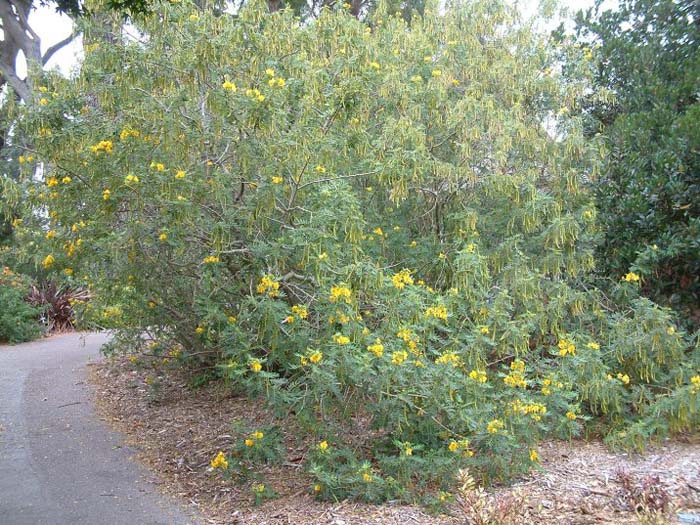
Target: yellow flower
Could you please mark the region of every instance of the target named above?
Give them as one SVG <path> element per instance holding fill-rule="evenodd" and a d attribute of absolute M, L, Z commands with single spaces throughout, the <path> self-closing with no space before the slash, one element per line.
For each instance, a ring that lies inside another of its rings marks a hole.
<path fill-rule="evenodd" d="M 267 76 L 272 77 L 276 76 L 275 75 L 275 71 L 273 69 L 269 68 L 268 67 L 265 72 Z"/>
<path fill-rule="evenodd" d="M 417 242 L 414 240 L 410 243 L 410 247 L 415 248 L 417 246 Z"/>
<path fill-rule="evenodd" d="M 408 354 L 406 351 L 402 350 L 401 351 L 397 351 L 392 354 L 392 364 L 399 366 L 408 358 Z"/>
<path fill-rule="evenodd" d="M 164 241 L 167 240 L 168 236 L 167 234 L 163 232 L 159 235 L 159 239 L 160 241 Z"/>
<path fill-rule="evenodd" d="M 455 441 L 454 440 L 449 443 L 448 448 L 451 452 L 455 452 L 459 450 L 459 444 Z"/>
<path fill-rule="evenodd" d="M 39 100 L 39 104 L 44 106 L 48 104 L 48 100 L 46 98 L 42 98 Z"/>
<path fill-rule="evenodd" d="M 289 316 L 287 316 L 284 321 L 288 324 L 294 323 L 295 319 L 295 317 L 291 315 Z"/>
<path fill-rule="evenodd" d="M 131 183 L 135 184 L 139 183 L 139 178 L 136 176 L 132 174 L 130 174 L 125 177 L 125 183 L 127 184 Z"/>
<path fill-rule="evenodd" d="M 322 165 L 318 165 L 315 167 L 315 171 L 318 173 L 326 173 L 326 168 Z"/>
<path fill-rule="evenodd" d="M 250 367 L 253 372 L 257 373 L 261 371 L 262 369 L 262 365 L 258 359 L 253 359 L 250 364 Z"/>
<path fill-rule="evenodd" d="M 264 433 L 260 431 L 256 431 L 251 434 L 251 436 L 252 438 L 260 440 L 261 439 L 264 437 Z"/>
<path fill-rule="evenodd" d="M 630 383 L 630 379 L 628 375 L 626 374 L 619 373 L 618 372 L 617 377 L 623 384 L 627 385 Z"/>
<path fill-rule="evenodd" d="M 600 349 L 600 345 L 598 343 L 594 342 L 589 342 L 587 345 L 587 347 L 593 350 L 598 350 Z"/>
<path fill-rule="evenodd" d="M 374 354 L 377 358 L 382 356 L 384 351 L 384 347 L 379 338 L 377 338 L 374 344 L 370 345 L 367 346 L 367 350 Z"/>
<path fill-rule="evenodd" d="M 441 252 L 438 256 L 439 259 L 442 260 L 446 260 L 447 257 L 446 254 Z"/>
<path fill-rule="evenodd" d="M 65 268 L 64 271 L 65 274 L 69 276 L 72 275 L 73 275 L 74 272 L 72 268 Z"/>
<path fill-rule="evenodd" d="M 473 380 L 483 383 L 487 382 L 487 375 L 485 371 L 482 371 L 472 370 L 469 375 L 469 377 Z"/>
<path fill-rule="evenodd" d="M 365 472 L 362 476 L 363 480 L 368 483 L 372 481 L 372 477 L 369 473 Z"/>
<path fill-rule="evenodd" d="M 229 323 L 234 324 L 237 320 L 237 318 L 236 317 L 231 315 L 232 316 L 228 316 L 227 319 Z"/>
<path fill-rule="evenodd" d="M 537 451 L 533 449 L 531 449 L 529 454 L 530 460 L 531 462 L 535 462 L 539 461 L 539 455 Z"/>
<path fill-rule="evenodd" d="M 447 320 L 448 314 L 447 309 L 442 304 L 437 306 L 432 306 L 426 309 L 424 313 L 425 316 L 443 320 Z"/>
<path fill-rule="evenodd" d="M 54 230 L 49 230 L 46 234 L 46 239 L 53 239 L 56 235 L 56 231 Z"/>
<path fill-rule="evenodd" d="M 199 20 L 199 16 L 197 14 L 193 13 L 194 14 L 189 15 L 189 20 L 191 21 L 195 21 Z"/>
<path fill-rule="evenodd" d="M 479 329 L 480 333 L 484 335 L 488 335 L 490 332 L 490 331 L 489 327 L 484 325 L 485 326 L 480 326 Z"/>
<path fill-rule="evenodd" d="M 318 444 L 318 449 L 323 452 L 328 451 L 326 450 L 330 447 L 329 446 L 328 442 L 324 440 Z"/>
<path fill-rule="evenodd" d="M 307 307 L 303 305 L 296 305 L 292 307 L 292 312 L 299 316 L 302 319 L 307 319 L 308 315 Z"/>
<path fill-rule="evenodd" d="M 220 469 L 224 470 L 228 468 L 228 462 L 223 452 L 219 450 L 219 452 L 210 463 L 211 467 L 215 469 Z"/>
<path fill-rule="evenodd" d="M 411 276 L 411 272 L 407 269 L 403 269 L 392 277 L 392 280 L 394 287 L 400 290 L 404 288 L 406 284 L 407 285 L 412 285 L 414 282 Z"/>
<path fill-rule="evenodd" d="M 186 176 L 186 172 L 183 170 L 178 170 L 175 174 L 175 178 L 178 179 L 184 179 Z"/>
<path fill-rule="evenodd" d="M 412 454 L 412 449 L 410 446 L 406 446 L 404 449 L 404 454 L 407 456 L 411 456 Z"/>
<path fill-rule="evenodd" d="M 71 177 L 67 176 L 66 176 L 62 178 L 61 181 L 64 184 L 68 184 L 72 181 Z"/>
<path fill-rule="evenodd" d="M 319 492 L 323 489 L 322 488 L 320 484 L 315 484 L 314 487 L 314 492 L 318 493 Z"/>
<path fill-rule="evenodd" d="M 318 257 L 319 260 L 324 260 L 328 258 L 328 256 L 326 252 L 322 252 Z"/>
<path fill-rule="evenodd" d="M 668 335 L 674 335 L 675 333 L 675 327 L 671 326 L 669 326 L 666 331 Z"/>
<path fill-rule="evenodd" d="M 220 257 L 211 255 L 204 258 L 203 261 L 204 264 L 212 264 L 220 262 Z"/>
<path fill-rule="evenodd" d="M 373 61 L 369 63 L 370 68 L 377 70 L 379 70 L 381 67 L 379 63 Z"/>
<path fill-rule="evenodd" d="M 415 75 L 410 78 L 410 80 L 411 82 L 418 83 L 422 82 L 423 78 L 419 75 Z"/>
<path fill-rule="evenodd" d="M 640 281 L 640 276 L 637 274 L 633 272 L 629 272 L 624 276 L 624 280 L 628 282 L 636 282 Z"/>
<path fill-rule="evenodd" d="M 454 86 L 458 86 L 460 83 L 461 82 L 457 79 L 453 79 L 452 82 L 452 83 Z"/>
<path fill-rule="evenodd" d="M 195 330 L 195 331 L 197 334 L 201 334 L 205 332 L 205 331 L 204 327 L 200 326 L 197 326 Z"/>
<path fill-rule="evenodd" d="M 236 84 L 227 80 L 222 84 L 222 88 L 227 91 L 236 92 L 237 90 Z"/>
<path fill-rule="evenodd" d="M 347 303 L 350 304 L 352 300 L 352 293 L 350 289 L 345 286 L 341 285 L 332 287 L 331 287 L 329 300 L 334 303 L 342 299 Z"/>
<path fill-rule="evenodd" d="M 280 283 L 274 280 L 274 277 L 271 275 L 266 275 L 261 278 L 255 290 L 260 294 L 266 293 L 270 297 L 277 297 L 279 294 Z"/>
<path fill-rule="evenodd" d="M 571 411 L 567 411 L 566 414 L 566 418 L 573 421 L 577 419 L 577 415 L 573 412 Z"/>
<path fill-rule="evenodd" d="M 693 385 L 700 385 L 700 375 L 696 375 L 692 377 L 691 378 L 690 380 Z"/>
<path fill-rule="evenodd" d="M 108 200 L 110 199 L 111 195 L 111 193 L 109 189 L 105 189 L 102 194 L 103 200 L 107 201 Z"/>
<path fill-rule="evenodd" d="M 488 423 L 486 428 L 487 432 L 493 434 L 497 433 L 505 427 L 504 422 L 499 419 L 494 419 Z"/>
<path fill-rule="evenodd" d="M 59 183 L 58 179 L 55 177 L 51 177 L 47 179 L 46 184 L 48 188 L 53 187 L 58 185 Z"/>
<path fill-rule="evenodd" d="M 273 176 L 272 179 L 272 183 L 275 184 L 279 184 L 283 182 L 284 180 L 284 178 L 279 176 Z"/>
<path fill-rule="evenodd" d="M 247 440 L 246 438 L 244 442 L 245 446 L 250 447 L 254 446 L 255 443 L 253 439 L 248 438 Z"/>
<path fill-rule="evenodd" d="M 148 307 L 151 308 L 155 308 L 157 305 L 158 304 L 154 301 L 148 301 Z"/>
<path fill-rule="evenodd" d="M 263 484 L 257 484 L 253 486 L 253 491 L 259 494 L 262 494 L 265 490 L 265 485 Z"/>
<path fill-rule="evenodd" d="M 42 262 L 42 266 L 46 269 L 48 269 L 52 267 L 55 262 L 55 258 L 50 254 L 46 256 L 46 257 Z"/>
<path fill-rule="evenodd" d="M 337 334 L 336 333 L 333 337 L 333 341 L 338 344 L 343 345 L 347 344 L 350 342 L 350 338 L 346 336 Z"/>
<path fill-rule="evenodd" d="M 441 70 L 437 69 L 436 69 L 432 71 L 431 74 L 434 77 L 438 77 L 442 75 L 442 74 Z"/>
<path fill-rule="evenodd" d="M 319 363 L 322 359 L 323 357 L 323 353 L 319 351 L 315 351 L 309 356 L 309 360 L 310 362 L 315 364 Z"/>

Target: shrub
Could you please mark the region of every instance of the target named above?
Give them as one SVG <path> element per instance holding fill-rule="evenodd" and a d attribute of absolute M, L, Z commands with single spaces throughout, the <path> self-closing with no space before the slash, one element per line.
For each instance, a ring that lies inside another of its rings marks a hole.
<path fill-rule="evenodd" d="M 0 277 L 0 303 L 2 307 L 0 311 L 0 342 L 18 343 L 35 339 L 43 333 L 43 329 L 38 320 L 41 309 L 32 307 L 25 301 L 25 297 L 29 293 L 31 285 L 27 277 L 14 273 L 9 267 L 3 267 Z"/>
<path fill-rule="evenodd" d="M 402 18 L 384 16 L 381 5 L 369 26 L 346 14 L 342 6 L 323 10 L 316 21 L 302 25 L 288 10 L 270 15 L 262 4 L 250 3 L 236 16 L 195 11 L 193 3 L 159 4 L 157 13 L 136 22 L 148 39 L 90 44 L 81 74 L 74 80 L 47 79 L 52 101 L 27 111 L 22 124 L 35 132 L 46 175 L 41 183 L 26 182 L 31 205 L 48 210 L 47 235 L 34 257 L 52 272 L 71 270 L 70 278 L 88 284 L 94 299 L 79 307 L 82 316 L 145 345 L 141 333 L 148 331 L 165 347 L 180 347 L 179 362 L 213 370 L 229 384 L 251 396 L 263 396 L 282 414 L 295 414 L 302 428 L 333 447 L 308 455 L 320 498 L 411 499 L 447 489 L 460 468 L 488 481 L 508 479 L 538 463 L 537 442 L 547 436 L 570 438 L 587 425 L 621 444 L 643 444 L 648 437 L 697 426 L 699 352 L 664 309 L 638 297 L 638 281 L 620 279 L 613 303 L 586 282 L 594 264 L 595 209 L 583 183 L 597 169 L 598 143 L 584 140 L 580 120 L 568 116 L 588 87 L 585 77 L 564 83 L 552 69 L 559 52 L 502 2 L 478 2 L 412 19 L 410 29 Z"/>

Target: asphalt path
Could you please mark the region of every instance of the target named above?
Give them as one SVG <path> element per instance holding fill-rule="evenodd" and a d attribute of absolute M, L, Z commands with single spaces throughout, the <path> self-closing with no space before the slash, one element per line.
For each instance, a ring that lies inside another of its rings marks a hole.
<path fill-rule="evenodd" d="M 100 358 L 99 349 L 108 339 L 107 334 L 67 334 L 17 346 L 0 346 L 0 525 L 180 525 L 201 523 L 195 513 L 180 502 L 160 494 L 151 475 L 132 459 L 136 452 L 124 444 L 122 436 L 109 428 L 97 415 L 91 402 L 86 379 L 86 365 Z"/>

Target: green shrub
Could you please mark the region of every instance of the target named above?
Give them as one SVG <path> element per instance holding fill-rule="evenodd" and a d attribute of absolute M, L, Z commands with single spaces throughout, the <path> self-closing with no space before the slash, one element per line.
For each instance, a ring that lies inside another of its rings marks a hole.
<path fill-rule="evenodd" d="M 26 112 L 22 125 L 35 132 L 46 179 L 39 184 L 26 177 L 30 205 L 49 211 L 44 229 L 53 232 L 32 256 L 47 268 L 89 285 L 93 300 L 78 307 L 84 317 L 142 345 L 146 330 L 166 348 L 179 348 L 178 362 L 212 370 L 236 390 L 262 397 L 281 415 L 294 414 L 300 426 L 330 448 L 311 451 L 308 464 L 320 497 L 402 498 L 410 501 L 448 488 L 461 467 L 487 481 L 510 479 L 538 462 L 537 443 L 545 437 L 569 438 L 586 427 L 624 445 L 698 425 L 698 395 L 692 379 L 700 368 L 700 350 L 674 323 L 669 312 L 638 298 L 638 283 L 631 276 L 614 289 L 615 303 L 586 283 L 594 264 L 595 209 L 583 183 L 598 169 L 598 142 L 584 140 L 581 120 L 568 116 L 589 87 L 585 77 L 565 82 L 551 69 L 560 53 L 501 2 L 463 4 L 443 14 L 432 8 L 408 27 L 402 18 L 383 16 L 382 5 L 370 27 L 337 8 L 322 10 L 317 20 L 303 25 L 288 11 L 272 14 L 253 1 L 236 16 L 199 11 L 189 2 L 159 4 L 158 13 L 136 22 L 148 39 L 100 45 L 90 42 L 81 74 L 73 80 L 45 79 L 51 100 Z"/>
<path fill-rule="evenodd" d="M 7 267 L 3 267 L 0 277 L 0 305 L 0 342 L 18 343 L 32 340 L 38 337 L 43 333 L 43 329 L 38 319 L 41 309 L 30 306 L 25 300 L 30 291 L 30 283 L 27 277 L 15 273 Z"/>

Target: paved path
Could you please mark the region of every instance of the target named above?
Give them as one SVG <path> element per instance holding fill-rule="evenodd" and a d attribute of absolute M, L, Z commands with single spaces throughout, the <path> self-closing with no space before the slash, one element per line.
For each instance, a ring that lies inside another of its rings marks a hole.
<path fill-rule="evenodd" d="M 123 444 L 121 436 L 108 428 L 97 416 L 91 404 L 86 379 L 86 363 L 99 359 L 99 348 L 108 338 L 103 334 L 67 334 L 17 346 L 0 346 L 0 525 L 179 525 L 200 523 L 173 500 L 159 494 L 154 485 L 148 481 L 148 473 L 131 459 L 135 452 Z"/>

